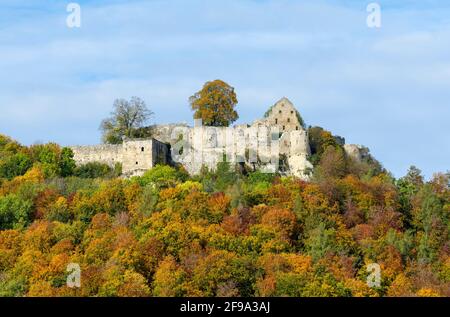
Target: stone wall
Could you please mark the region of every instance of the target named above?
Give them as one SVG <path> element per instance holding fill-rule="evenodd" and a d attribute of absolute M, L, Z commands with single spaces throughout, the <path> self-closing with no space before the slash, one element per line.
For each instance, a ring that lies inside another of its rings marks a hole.
<path fill-rule="evenodd" d="M 183 138 L 173 144 L 171 154 L 172 160 L 183 165 L 190 174 L 198 174 L 204 165 L 213 171 L 224 159 L 231 164 L 242 163 L 269 172 L 277 172 L 280 156 L 285 155 L 290 169 L 287 174 L 307 179 L 307 172 L 312 166 L 307 159 L 310 152 L 307 132 L 303 129 L 282 133 L 280 139 L 280 130 L 276 127 L 239 125 L 232 128 L 199 126 L 191 128 L 184 128 L 174 133 L 178 136 L 180 132 Z"/>
<path fill-rule="evenodd" d="M 94 146 L 72 146 L 71 148 L 74 153 L 74 159 L 78 165 L 83 165 L 88 163 L 97 162 L 101 162 L 106 164 L 112 167 L 117 163 L 122 163 L 122 145 L 96 145 Z"/>
<path fill-rule="evenodd" d="M 283 98 L 280 100 L 268 110 L 264 118 L 258 122 L 268 126 L 278 126 L 281 132 L 288 131 L 294 131 L 302 129 L 302 125 L 299 120 L 297 111 L 292 103 L 287 98 Z"/>
<path fill-rule="evenodd" d="M 309 179 L 309 173 L 313 167 L 308 159 L 310 154 L 308 133 L 303 127 L 299 113 L 287 98 L 283 98 L 268 110 L 264 118 L 256 121 L 251 126 L 244 124 L 235 126 L 231 128 L 217 127 L 205 127 L 197 122 L 193 128 L 185 124 L 152 125 L 153 139 L 127 140 L 121 145 L 107 145 L 72 147 L 77 164 L 84 164 L 97 161 L 113 166 L 117 163 L 121 163 L 124 176 L 140 175 L 157 164 L 171 164 L 178 163 L 184 166 L 190 174 L 198 174 L 204 165 L 213 170 L 224 158 L 232 164 L 241 163 L 254 168 L 271 172 L 279 171 L 279 162 L 281 158 L 287 165 L 287 169 L 283 173 L 305 179 Z M 364 149 L 355 145 L 344 145 L 347 154 L 359 160 L 365 155 Z"/>
<path fill-rule="evenodd" d="M 153 167 L 153 157 L 152 140 L 146 140 L 124 141 L 122 149 L 122 170 L 124 175 L 128 176 L 132 176 L 142 174 Z"/>
<path fill-rule="evenodd" d="M 183 129 L 187 129 L 190 127 L 186 124 L 182 123 L 177 123 L 179 124 L 156 125 L 152 126 L 152 134 L 153 138 L 158 140 L 161 142 L 173 145 L 177 140 L 178 135 L 177 131 L 182 131 Z"/>
<path fill-rule="evenodd" d="M 293 104 L 287 98 L 283 98 L 268 110 L 264 118 L 256 121 L 250 126 L 246 124 L 237 125 L 231 128 L 217 127 L 205 127 L 197 122 L 193 128 L 185 124 L 152 125 L 153 139 L 127 140 L 121 145 L 73 146 L 74 158 L 78 165 L 94 162 L 100 162 L 105 163 L 112 167 L 117 163 L 121 163 L 124 177 L 139 175 L 152 168 L 157 164 L 171 164 L 178 163 L 184 166 L 190 174 L 198 174 L 204 165 L 213 171 L 224 159 L 232 164 L 241 163 L 257 169 L 269 172 L 279 171 L 279 162 L 282 158 L 287 165 L 287 170 L 281 172 L 287 175 L 292 175 L 307 180 L 313 167 L 309 160 L 310 151 L 308 134 L 300 122 L 298 113 Z M 360 161 L 369 155 L 368 149 L 357 145 L 343 145 L 347 154 L 355 159 Z M 339 138 L 340 143 L 345 143 L 345 139 Z"/>
<path fill-rule="evenodd" d="M 166 165 L 167 164 L 171 164 L 170 149 L 170 145 L 167 144 L 155 139 L 152 139 L 152 165 L 154 166 L 158 164 Z"/>
<path fill-rule="evenodd" d="M 306 180 L 310 179 L 310 173 L 313 167 L 313 165 L 309 162 L 308 158 L 311 153 L 309 143 L 309 139 L 308 134 L 306 130 L 301 129 L 297 130 L 283 133 L 281 140 L 281 144 L 282 144 L 280 152 L 286 156 L 289 169 L 288 174 Z"/>
<path fill-rule="evenodd" d="M 122 164 L 122 172 L 125 177 L 141 175 L 146 171 L 152 168 L 157 164 L 168 164 L 169 146 L 166 144 L 153 139 L 139 139 L 137 140 L 126 140 L 123 144 L 117 145 L 74 146 L 70 148 L 74 151 L 74 159 L 78 165 L 82 165 L 93 162 L 100 162 L 108 165 L 112 167 L 117 163 Z"/>

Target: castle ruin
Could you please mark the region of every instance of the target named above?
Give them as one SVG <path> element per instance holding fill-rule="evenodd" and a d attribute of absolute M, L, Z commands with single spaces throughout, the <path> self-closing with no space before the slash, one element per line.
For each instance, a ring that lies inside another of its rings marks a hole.
<path fill-rule="evenodd" d="M 101 162 L 113 167 L 117 163 L 122 164 L 123 177 L 139 176 L 158 164 L 181 164 L 192 175 L 198 174 L 204 166 L 214 171 L 218 163 L 225 160 L 231 164 L 241 164 L 254 169 L 270 172 L 277 172 L 298 177 L 307 180 L 313 167 L 308 159 L 310 152 L 308 135 L 300 115 L 292 103 L 286 98 L 282 98 L 266 112 L 264 118 L 257 120 L 251 125 L 243 124 L 230 127 L 217 127 L 203 126 L 200 121 L 196 121 L 194 127 L 182 124 L 157 125 L 153 127 L 153 138 L 124 140 L 123 144 L 117 145 L 71 146 L 77 166 L 92 162 Z"/>
<path fill-rule="evenodd" d="M 94 162 L 100 162 L 113 167 L 118 163 L 122 165 L 122 172 L 125 177 L 137 176 L 141 175 L 158 164 L 168 164 L 170 161 L 170 154 L 168 145 L 153 138 L 151 139 L 144 139 L 124 140 L 123 144 L 113 145 L 109 144 L 89 146 L 72 146 L 71 148 L 74 153 L 74 159 L 77 165 L 82 165 Z"/>

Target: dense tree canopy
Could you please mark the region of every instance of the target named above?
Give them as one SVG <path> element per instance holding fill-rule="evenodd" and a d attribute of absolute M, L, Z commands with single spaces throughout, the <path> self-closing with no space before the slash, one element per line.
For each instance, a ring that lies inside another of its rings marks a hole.
<path fill-rule="evenodd" d="M 69 148 L 62 148 L 58 145 L 53 143 L 43 144 L 36 144 L 29 147 L 25 147 L 5 136 L 0 135 L 0 179 L 4 178 L 9 180 L 15 177 L 24 175 L 28 170 L 34 166 L 39 166 L 43 173 L 48 177 L 61 176 L 63 177 L 72 175 L 75 168 L 74 156 L 73 151 Z"/>
<path fill-rule="evenodd" d="M 210 126 L 228 126 L 239 118 L 235 108 L 238 102 L 236 94 L 233 87 L 226 83 L 220 80 L 216 80 L 206 83 L 201 90 L 189 98 L 192 111 L 195 111 L 194 116 L 195 119 L 202 119 L 203 125 Z"/>
<path fill-rule="evenodd" d="M 17 174 L 2 175 L 0 179 L 0 296 L 450 296 L 450 174 L 439 173 L 427 182 L 417 168 L 411 168 L 407 175 L 397 180 L 387 173 L 367 174 L 368 168 L 360 168 L 335 145 L 329 145 L 324 149 L 313 180 L 309 182 L 273 174 L 255 172 L 244 175 L 237 173 L 231 164 L 222 164 L 216 171 L 204 170 L 201 175 L 190 177 L 183 171 L 167 166 L 157 166 L 141 177 L 123 179 L 101 173 L 103 166 L 89 165 L 67 174 L 72 165 L 69 152 L 53 144 L 25 147 L 5 137 L 0 137 L 0 165 L 16 161 L 10 158 L 20 153 L 28 158 L 32 166 L 21 171 L 22 163 L 10 164 L 18 167 Z M 71 288 L 66 285 L 68 263 L 78 263 L 81 269 L 81 288 Z M 380 264 L 382 278 L 380 286 L 370 287 L 367 283 L 367 266 L 372 263 Z"/>
<path fill-rule="evenodd" d="M 152 110 L 149 110 L 145 102 L 141 99 L 137 97 L 132 97 L 130 101 L 123 99 L 117 99 L 114 101 L 113 110 L 110 117 L 102 121 L 100 128 L 103 134 L 103 141 L 106 143 L 115 144 L 119 144 L 123 142 L 123 138 L 149 137 L 150 130 L 145 128 L 145 125 L 153 114 Z"/>

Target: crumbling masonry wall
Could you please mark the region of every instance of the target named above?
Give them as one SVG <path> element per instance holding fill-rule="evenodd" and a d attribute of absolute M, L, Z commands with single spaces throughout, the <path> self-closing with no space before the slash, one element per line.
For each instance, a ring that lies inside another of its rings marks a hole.
<path fill-rule="evenodd" d="M 82 165 L 93 162 L 101 162 L 106 164 L 112 167 L 117 163 L 122 163 L 122 156 L 123 152 L 122 149 L 122 145 L 95 145 L 93 146 L 72 146 L 71 148 L 74 153 L 74 159 L 78 165 Z"/>
<path fill-rule="evenodd" d="M 125 177 L 136 176 L 142 175 L 146 171 L 152 168 L 157 164 L 168 164 L 169 146 L 166 144 L 154 139 L 139 139 L 137 140 L 126 140 L 123 144 L 117 145 L 74 146 L 70 147 L 74 153 L 74 159 L 78 165 L 82 165 L 93 162 L 100 162 L 108 165 L 114 167 L 116 163 L 122 164 L 122 172 Z"/>
<path fill-rule="evenodd" d="M 308 160 L 310 152 L 307 132 L 303 129 L 280 133 L 277 127 L 239 125 L 231 128 L 198 126 L 193 128 L 183 127 L 172 130 L 172 136 L 168 138 L 172 145 L 172 160 L 183 165 L 190 174 L 198 174 L 204 165 L 213 171 L 219 163 L 225 160 L 231 164 L 240 163 L 268 172 L 279 172 L 279 159 L 284 156 L 289 169 L 284 173 L 308 180 L 308 171 L 313 167 Z"/>
<path fill-rule="evenodd" d="M 158 164 L 165 164 L 180 163 L 192 175 L 198 174 L 204 165 L 213 171 L 224 159 L 232 164 L 237 163 L 242 163 L 254 168 L 271 172 L 280 172 L 307 180 L 313 167 L 309 160 L 310 151 L 308 134 L 304 127 L 299 114 L 292 103 L 287 98 L 283 98 L 270 108 L 263 119 L 257 120 L 251 125 L 237 125 L 231 128 L 203 126 L 197 122 L 193 128 L 185 124 L 152 125 L 153 139 L 127 140 L 121 145 L 76 146 L 72 147 L 78 165 L 94 162 L 102 162 L 114 167 L 115 163 L 121 163 L 124 176 L 142 175 L 146 171 Z M 346 153 L 359 161 L 366 154 L 366 149 L 355 145 L 344 145 Z M 287 165 L 285 170 L 279 170 L 280 158 Z"/>

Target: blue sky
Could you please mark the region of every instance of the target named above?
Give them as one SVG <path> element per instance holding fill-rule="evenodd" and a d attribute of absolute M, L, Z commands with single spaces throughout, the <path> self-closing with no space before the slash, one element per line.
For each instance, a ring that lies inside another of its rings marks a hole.
<path fill-rule="evenodd" d="M 368 1 L 274 0 L 175 0 L 151 1 L 91 0 L 77 1 L 82 7 L 82 26 L 79 30 L 66 28 L 66 5 L 71 1 L 53 0 L 0 0 L 0 133 L 9 135 L 25 144 L 54 141 L 63 145 L 78 144 L 95 144 L 100 141 L 99 122 L 110 113 L 114 98 L 142 97 L 155 113 L 154 123 L 191 122 L 192 115 L 187 99 L 208 80 L 222 79 L 234 86 L 238 95 L 240 122 L 250 122 L 262 116 L 266 109 L 284 95 L 293 101 L 308 124 L 321 126 L 345 137 L 348 143 L 364 144 L 397 177 L 402 176 L 410 165 L 417 165 L 429 178 L 433 172 L 450 170 L 450 1 L 378 1 L 382 8 L 382 29 L 369 29 L 366 24 Z"/>

